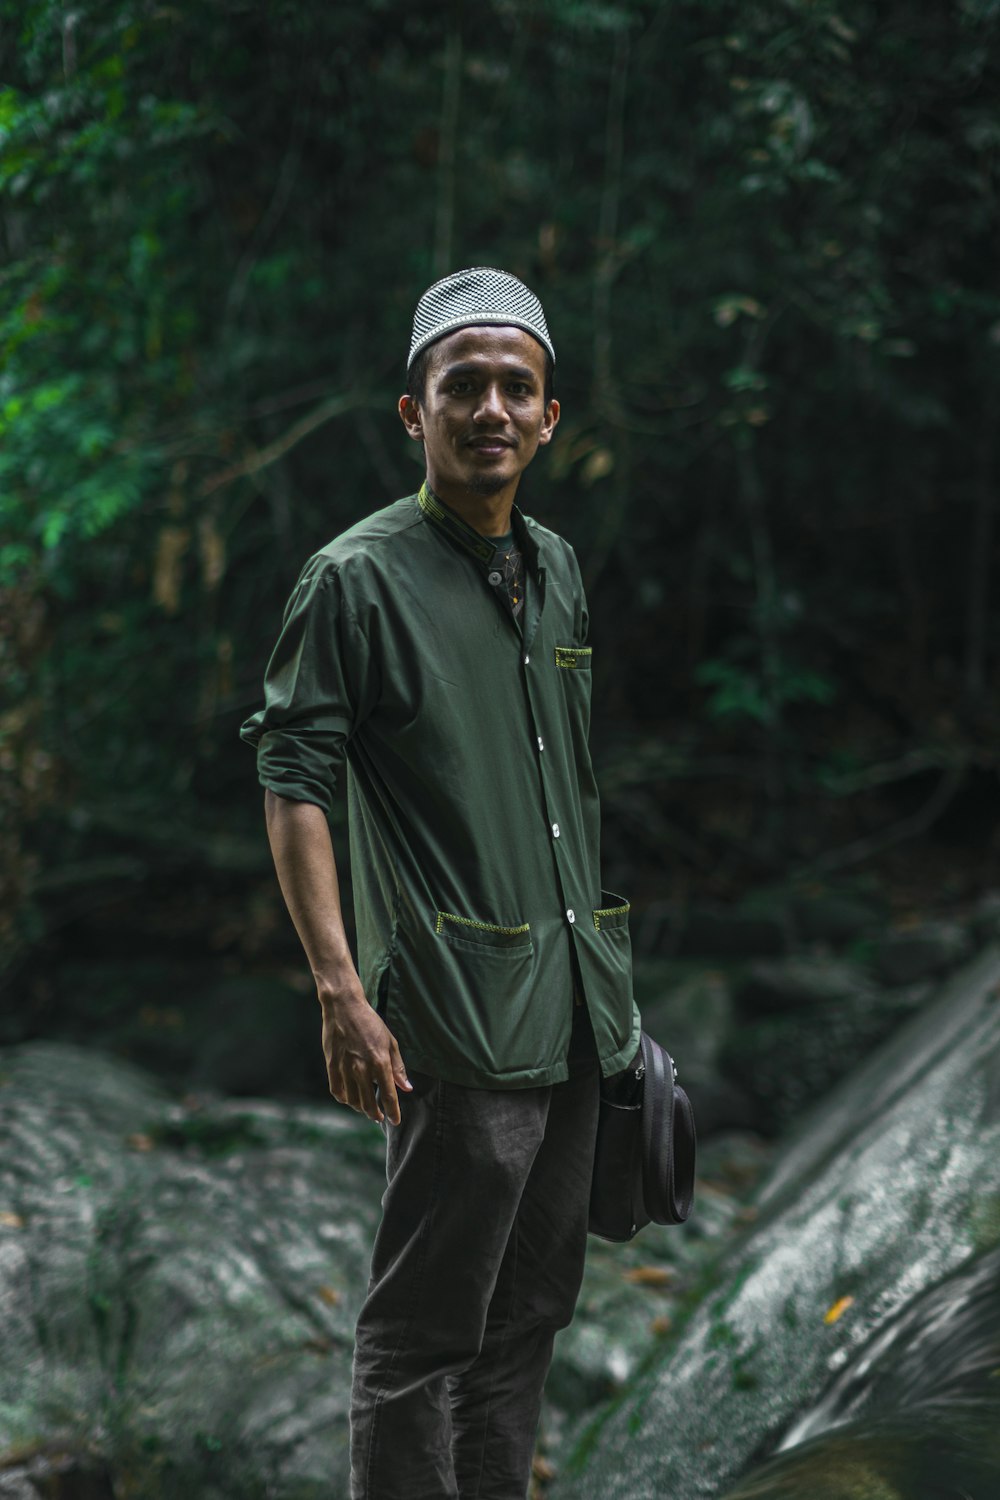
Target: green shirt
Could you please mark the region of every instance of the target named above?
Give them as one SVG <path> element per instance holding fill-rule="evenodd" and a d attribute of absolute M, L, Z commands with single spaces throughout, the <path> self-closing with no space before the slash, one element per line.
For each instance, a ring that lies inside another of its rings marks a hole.
<path fill-rule="evenodd" d="M 573 951 L 605 1075 L 624 1069 L 639 1046 L 639 1021 L 632 995 L 627 902 L 600 889 L 598 799 L 588 746 L 591 674 L 585 601 L 576 557 L 567 542 L 515 509 L 513 523 L 529 574 L 524 610 L 516 622 L 495 595 L 494 544 L 470 528 L 426 487 L 353 526 L 308 561 L 291 597 L 265 679 L 265 708 L 243 725 L 242 737 L 257 747 L 260 780 L 277 794 L 329 808 L 345 760 L 360 980 L 398 1041 L 406 1066 L 464 1085 L 499 1088 L 545 1085 L 566 1079 L 574 984 Z"/>

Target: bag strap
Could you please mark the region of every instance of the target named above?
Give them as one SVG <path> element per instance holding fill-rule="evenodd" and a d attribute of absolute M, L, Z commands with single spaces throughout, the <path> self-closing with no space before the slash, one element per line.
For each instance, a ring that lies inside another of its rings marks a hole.
<path fill-rule="evenodd" d="M 642 1115 L 643 1154 L 643 1194 L 647 1211 L 654 1223 L 677 1224 L 687 1220 L 693 1204 L 696 1156 L 696 1137 L 693 1110 L 685 1090 L 675 1083 L 676 1071 L 671 1056 L 643 1031 L 641 1045 L 645 1076 Z"/>

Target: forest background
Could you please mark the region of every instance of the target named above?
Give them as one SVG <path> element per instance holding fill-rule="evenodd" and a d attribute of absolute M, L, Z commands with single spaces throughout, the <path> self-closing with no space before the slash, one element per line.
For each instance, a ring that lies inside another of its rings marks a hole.
<path fill-rule="evenodd" d="M 419 486 L 419 456 L 395 415 L 415 298 L 433 278 L 463 264 L 498 264 L 522 276 L 543 300 L 558 352 L 559 436 L 524 481 L 523 507 L 571 539 L 584 567 L 595 644 L 593 746 L 603 796 L 606 881 L 632 896 L 639 958 L 679 953 L 693 912 L 739 911 L 750 922 L 817 896 L 880 912 L 889 924 L 962 909 L 999 882 L 1000 622 L 995 594 L 1000 403 L 1000 7 L 995 0 L 882 4 L 825 0 L 499 0 L 418 8 L 399 0 L 311 3 L 0 2 L 0 601 L 3 1040 L 112 1034 L 137 1059 L 190 1065 L 186 1031 L 212 995 L 286 1025 L 275 988 L 309 989 L 269 863 L 254 767 L 237 727 L 259 705 L 262 673 L 287 595 L 307 555 L 357 518 Z M 314 1040 L 301 1087 L 322 1084 Z"/>

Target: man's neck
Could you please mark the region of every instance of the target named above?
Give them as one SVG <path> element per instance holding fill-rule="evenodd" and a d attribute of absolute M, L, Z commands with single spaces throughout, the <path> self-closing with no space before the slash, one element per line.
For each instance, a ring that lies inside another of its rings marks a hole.
<path fill-rule="evenodd" d="M 483 536 L 492 538 L 506 536 L 511 531 L 511 512 L 517 488 L 516 482 L 493 495 L 481 495 L 464 488 L 444 487 L 437 489 L 428 475 L 427 484 L 437 496 L 442 501 L 473 529 Z"/>

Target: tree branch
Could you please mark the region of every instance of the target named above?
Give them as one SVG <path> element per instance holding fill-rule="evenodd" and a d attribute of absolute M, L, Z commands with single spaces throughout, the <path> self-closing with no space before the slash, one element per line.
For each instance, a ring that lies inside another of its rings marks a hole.
<path fill-rule="evenodd" d="M 456 147 L 462 64 L 462 44 L 459 23 L 459 9 L 456 5 L 453 11 L 451 27 L 446 46 L 438 157 L 438 186 L 435 227 L 434 260 L 434 275 L 439 278 L 446 275 L 451 266 L 452 254 L 456 164 Z"/>
<path fill-rule="evenodd" d="M 604 174 L 597 233 L 599 258 L 595 269 L 593 297 L 594 323 L 593 367 L 595 389 L 604 402 L 616 408 L 619 404 L 614 395 L 611 355 L 611 291 L 623 258 L 616 243 L 621 176 L 624 150 L 624 116 L 628 70 L 629 38 L 627 30 L 621 27 L 616 34 L 610 79 L 606 120 Z"/>
<path fill-rule="evenodd" d="M 859 863 L 926 832 L 947 809 L 960 787 L 965 777 L 967 766 L 963 763 L 951 767 L 944 772 L 933 794 L 916 813 L 878 832 L 857 840 L 839 850 L 835 850 L 823 855 L 796 871 L 794 878 L 828 872 Z"/>
<path fill-rule="evenodd" d="M 251 477 L 272 464 L 320 426 L 349 410 L 364 403 L 358 398 L 339 394 L 320 404 L 281 436 L 262 448 L 253 450 L 244 458 L 203 481 L 199 492 L 204 497 L 240 478 Z"/>

